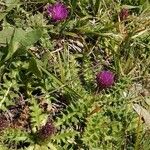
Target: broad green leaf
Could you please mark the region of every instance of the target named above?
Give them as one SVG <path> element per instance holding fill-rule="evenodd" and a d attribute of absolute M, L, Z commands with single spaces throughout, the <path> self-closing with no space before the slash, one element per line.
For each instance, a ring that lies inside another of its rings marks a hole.
<path fill-rule="evenodd" d="M 15 52 L 16 52 L 18 48 L 22 48 L 21 47 L 26 49 L 30 47 L 28 46 L 32 46 L 35 43 L 41 38 L 42 34 L 42 30 L 38 29 L 32 30 L 27 32 L 20 28 L 16 28 L 18 29 L 14 29 L 9 45 L 8 49 L 8 53 L 5 59 L 5 61 L 11 58 Z"/>
<path fill-rule="evenodd" d="M 20 43 L 23 47 L 27 48 L 29 46 L 33 45 L 35 43 L 41 38 L 42 34 L 42 30 L 40 29 L 36 29 L 31 31 L 27 33 L 26 34 L 23 38 L 22 36 L 22 40 L 21 38 Z"/>
<path fill-rule="evenodd" d="M 5 61 L 12 57 L 12 56 L 17 50 L 20 46 L 19 40 L 21 40 L 21 39 L 25 34 L 25 32 L 21 29 L 14 29 L 10 42 L 8 48 L 8 53 L 5 59 Z"/>
<path fill-rule="evenodd" d="M 8 28 L 4 28 L 4 30 L 0 31 L 0 44 L 4 44 L 4 45 L 8 42 L 9 43 L 13 34 L 14 28 L 10 27 Z"/>

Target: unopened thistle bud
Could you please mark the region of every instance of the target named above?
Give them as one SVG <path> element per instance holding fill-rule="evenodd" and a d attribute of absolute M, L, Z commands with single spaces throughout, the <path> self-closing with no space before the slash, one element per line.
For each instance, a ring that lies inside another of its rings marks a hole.
<path fill-rule="evenodd" d="M 37 136 L 40 140 L 44 140 L 52 136 L 55 132 L 55 128 L 52 122 L 53 121 L 49 121 L 43 126 L 42 127 L 39 131 L 38 130 Z"/>
<path fill-rule="evenodd" d="M 129 13 L 128 9 L 123 8 L 119 14 L 120 20 L 122 21 L 126 20 L 129 15 Z"/>

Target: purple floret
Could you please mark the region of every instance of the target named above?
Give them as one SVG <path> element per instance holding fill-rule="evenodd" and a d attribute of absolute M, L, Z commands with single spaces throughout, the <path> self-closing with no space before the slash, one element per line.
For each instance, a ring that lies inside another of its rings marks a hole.
<path fill-rule="evenodd" d="M 98 73 L 96 77 L 97 83 L 99 87 L 105 89 L 103 88 L 108 88 L 112 86 L 114 84 L 115 80 L 114 78 L 115 78 L 114 74 L 110 71 L 102 71 Z"/>
<path fill-rule="evenodd" d="M 51 16 L 52 20 L 55 21 L 60 21 L 65 20 L 68 16 L 68 11 L 67 7 L 62 3 L 58 2 L 52 5 L 49 5 L 47 8 L 48 15 Z"/>

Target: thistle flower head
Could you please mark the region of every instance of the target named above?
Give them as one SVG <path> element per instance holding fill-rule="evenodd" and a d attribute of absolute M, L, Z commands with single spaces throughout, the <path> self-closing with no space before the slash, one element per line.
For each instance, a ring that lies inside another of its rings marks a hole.
<path fill-rule="evenodd" d="M 114 74 L 110 71 L 103 71 L 99 72 L 96 76 L 96 78 L 98 86 L 102 88 L 102 89 L 111 87 L 114 83 L 115 81 L 114 77 L 115 78 Z"/>
<path fill-rule="evenodd" d="M 38 132 L 38 138 L 41 138 L 39 139 L 44 140 L 48 138 L 53 134 L 55 133 L 55 128 L 52 122 L 53 121 L 48 121 Z"/>
<path fill-rule="evenodd" d="M 129 13 L 128 9 L 123 8 L 120 12 L 119 15 L 121 21 L 126 20 L 129 15 Z"/>
<path fill-rule="evenodd" d="M 49 5 L 47 8 L 47 12 L 50 17 L 51 15 L 52 20 L 55 21 L 60 21 L 65 20 L 68 16 L 68 10 L 66 6 L 62 3 L 60 2 L 58 2 L 52 5 Z"/>

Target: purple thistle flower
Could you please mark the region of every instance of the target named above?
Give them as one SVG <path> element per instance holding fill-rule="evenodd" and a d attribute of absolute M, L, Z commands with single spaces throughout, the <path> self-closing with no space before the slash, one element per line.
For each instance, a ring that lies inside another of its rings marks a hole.
<path fill-rule="evenodd" d="M 96 78 L 98 86 L 102 88 L 103 89 L 111 87 L 114 83 L 115 81 L 115 75 L 110 71 L 103 71 L 99 72 L 96 76 Z"/>
<path fill-rule="evenodd" d="M 119 14 L 119 16 L 121 21 L 126 20 L 129 15 L 129 13 L 128 9 L 123 8 Z"/>
<path fill-rule="evenodd" d="M 62 3 L 60 2 L 58 2 L 52 5 L 49 5 L 47 8 L 47 12 L 50 17 L 51 15 L 52 20 L 55 21 L 60 21 L 65 20 L 68 16 L 68 10 L 66 6 Z"/>
<path fill-rule="evenodd" d="M 53 121 L 48 121 L 38 132 L 37 134 L 39 139 L 40 138 L 42 140 L 44 140 L 48 138 L 53 134 L 55 133 L 55 128 L 52 122 Z"/>

